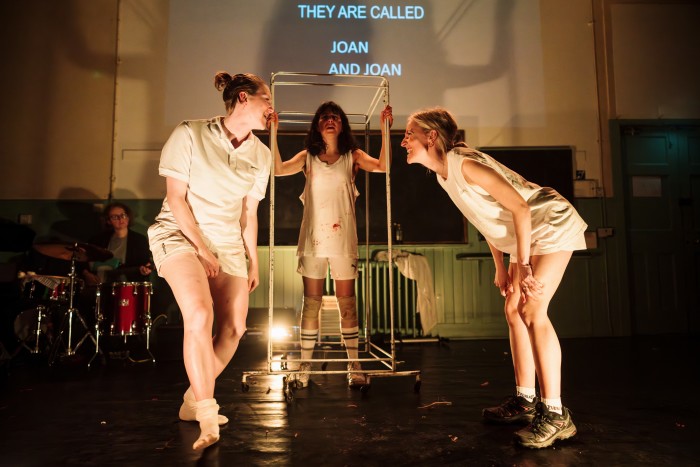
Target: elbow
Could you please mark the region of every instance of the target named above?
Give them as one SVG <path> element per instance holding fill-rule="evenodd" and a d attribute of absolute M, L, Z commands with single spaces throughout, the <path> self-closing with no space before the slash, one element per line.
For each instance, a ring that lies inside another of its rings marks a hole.
<path fill-rule="evenodd" d="M 517 210 L 518 216 L 527 219 L 531 218 L 531 211 L 530 207 L 524 199 L 519 205 Z"/>

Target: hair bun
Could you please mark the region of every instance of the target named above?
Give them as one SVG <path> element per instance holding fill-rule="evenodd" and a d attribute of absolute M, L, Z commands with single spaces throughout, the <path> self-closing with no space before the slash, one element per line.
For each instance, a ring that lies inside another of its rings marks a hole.
<path fill-rule="evenodd" d="M 222 91 L 226 88 L 227 84 L 231 82 L 233 78 L 230 74 L 224 71 L 220 71 L 215 75 L 214 82 L 215 87 L 218 91 Z"/>

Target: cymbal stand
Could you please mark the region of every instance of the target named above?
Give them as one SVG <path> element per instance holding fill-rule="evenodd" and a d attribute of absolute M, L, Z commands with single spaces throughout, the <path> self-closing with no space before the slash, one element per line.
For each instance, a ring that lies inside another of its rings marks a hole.
<path fill-rule="evenodd" d="M 50 355 L 49 365 L 53 365 L 58 356 L 59 344 L 62 340 L 62 337 L 67 328 L 68 337 L 63 355 L 61 356 L 73 356 L 75 353 L 88 337 L 92 340 L 96 348 L 95 353 L 103 354 L 96 339 L 91 332 L 87 324 L 77 308 L 74 307 L 74 303 L 76 270 L 75 264 L 76 260 L 76 252 L 80 250 L 76 242 L 71 258 L 71 270 L 69 276 L 70 280 L 69 301 L 69 307 L 67 313 L 63 318 L 61 326 Z M 73 349 L 72 344 L 73 321 L 74 314 L 85 330 L 85 334 L 77 343 Z M 92 362 L 92 358 L 88 364 L 88 368 Z"/>
<path fill-rule="evenodd" d="M 150 349 L 150 341 L 152 326 L 152 321 L 151 317 L 150 308 L 151 296 L 153 292 L 152 288 L 149 287 L 145 292 L 147 294 L 146 315 L 145 313 L 146 323 L 146 350 L 151 358 L 152 363 L 155 364 L 156 362 L 155 358 L 152 353 Z"/>

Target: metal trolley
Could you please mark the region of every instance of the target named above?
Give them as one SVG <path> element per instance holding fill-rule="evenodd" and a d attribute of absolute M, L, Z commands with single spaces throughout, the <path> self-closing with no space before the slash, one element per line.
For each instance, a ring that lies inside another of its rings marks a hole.
<path fill-rule="evenodd" d="M 398 371 L 397 366 L 402 363 L 396 360 L 396 349 L 394 331 L 394 292 L 393 275 L 389 274 L 388 282 L 390 319 L 390 331 L 389 350 L 371 342 L 370 335 L 372 314 L 370 310 L 371 304 L 369 300 L 364 300 L 364 319 L 359 344 L 360 354 L 358 359 L 336 358 L 288 359 L 289 355 L 299 352 L 299 342 L 292 333 L 287 340 L 273 340 L 272 335 L 274 312 L 274 254 L 275 184 L 274 163 L 272 163 L 270 180 L 269 279 L 268 306 L 267 365 L 265 370 L 243 371 L 241 384 L 243 393 L 249 390 L 248 379 L 252 377 L 278 375 L 282 376 L 284 397 L 288 403 L 292 402 L 297 388 L 296 376 L 299 371 L 290 368 L 303 362 L 320 363 L 322 369 L 309 371 L 309 375 L 328 374 L 347 374 L 348 370 L 327 370 L 329 363 L 345 363 L 358 360 L 363 366 L 361 373 L 366 375 L 367 384 L 359 389 L 364 395 L 369 390 L 372 378 L 382 377 L 415 376 L 413 391 L 419 393 L 421 384 L 421 370 Z M 349 106 L 343 105 L 352 127 L 364 129 L 365 147 L 369 153 L 370 120 L 377 110 L 381 111 L 389 102 L 389 84 L 386 78 L 378 76 L 337 75 L 287 72 L 272 73 L 271 84 L 272 102 L 276 109 L 291 107 L 298 101 L 314 102 L 314 109 L 310 111 L 278 110 L 280 127 L 297 128 L 301 125 L 308 126 L 314 116 L 316 103 L 320 102 L 319 89 L 333 90 L 333 97 L 321 100 L 347 101 L 361 110 L 355 110 Z M 388 163 L 385 178 L 386 182 L 388 267 L 391 271 L 393 265 L 392 250 L 392 234 L 390 168 Z M 369 195 L 365 195 L 365 218 L 366 240 L 365 270 L 369 272 L 369 211 Z M 337 343 L 323 342 L 324 357 L 329 354 L 345 352 L 342 341 Z M 273 125 L 270 131 L 272 155 L 277 151 L 277 126 Z M 366 291 L 371 278 L 365 273 L 362 289 Z M 293 97 L 285 99 L 284 89 L 294 89 Z M 387 121 L 384 144 L 389 147 L 390 143 Z M 366 189 L 369 189 L 369 174 L 365 173 Z"/>

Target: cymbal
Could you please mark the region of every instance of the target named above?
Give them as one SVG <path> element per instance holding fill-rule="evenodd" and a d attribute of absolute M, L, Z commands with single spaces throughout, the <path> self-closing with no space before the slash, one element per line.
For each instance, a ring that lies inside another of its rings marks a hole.
<path fill-rule="evenodd" d="M 70 261 L 74 259 L 79 262 L 96 261 L 104 261 L 113 257 L 113 253 L 108 250 L 88 243 L 74 242 L 76 243 L 62 242 L 55 242 L 51 243 L 44 243 L 34 244 L 34 249 L 40 253 L 53 258 Z"/>

